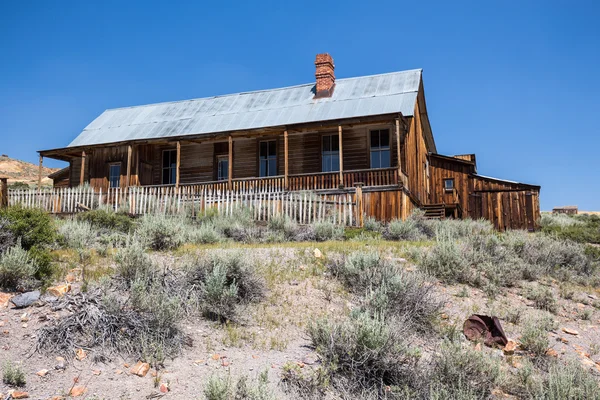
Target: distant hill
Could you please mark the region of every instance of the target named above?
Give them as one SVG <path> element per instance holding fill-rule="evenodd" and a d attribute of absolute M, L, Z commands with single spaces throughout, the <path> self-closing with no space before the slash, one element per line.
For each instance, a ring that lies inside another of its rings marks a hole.
<path fill-rule="evenodd" d="M 11 158 L 6 155 L 0 155 L 0 176 L 4 176 L 9 178 L 8 180 L 9 186 L 17 182 L 22 182 L 32 186 L 36 186 L 38 181 L 38 174 L 39 166 L 31 163 Z M 43 167 L 42 174 L 42 186 L 51 186 L 53 182 L 51 178 L 46 177 L 60 169 Z"/>

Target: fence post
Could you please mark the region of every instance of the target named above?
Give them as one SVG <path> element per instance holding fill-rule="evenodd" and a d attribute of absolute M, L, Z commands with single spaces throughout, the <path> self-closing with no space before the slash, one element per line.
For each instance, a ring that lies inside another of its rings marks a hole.
<path fill-rule="evenodd" d="M 0 209 L 8 207 L 8 187 L 7 178 L 5 177 L 0 177 Z"/>
<path fill-rule="evenodd" d="M 364 206 L 363 204 L 362 183 L 357 183 L 355 184 L 356 190 L 356 203 L 357 223 L 358 227 L 363 227 L 364 221 Z"/>

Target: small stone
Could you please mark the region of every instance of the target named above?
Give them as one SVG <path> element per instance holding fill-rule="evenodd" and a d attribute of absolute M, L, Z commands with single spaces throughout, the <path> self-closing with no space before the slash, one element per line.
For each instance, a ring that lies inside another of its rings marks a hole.
<path fill-rule="evenodd" d="M 558 353 L 555 349 L 551 348 L 546 351 L 546 355 L 553 357 L 558 357 Z"/>
<path fill-rule="evenodd" d="M 482 346 L 481 342 L 480 342 L 476 344 L 474 349 L 476 350 L 474 351 L 480 351 L 482 350 Z"/>
<path fill-rule="evenodd" d="M 0 292 L 0 309 L 8 307 L 10 299 L 11 299 L 12 295 L 8 293 Z"/>
<path fill-rule="evenodd" d="M 161 383 L 159 389 L 161 393 L 168 393 L 170 389 L 168 383 Z"/>
<path fill-rule="evenodd" d="M 87 390 L 85 387 L 86 386 L 75 386 L 70 390 L 69 395 L 72 397 L 78 397 L 84 394 Z"/>
<path fill-rule="evenodd" d="M 92 370 L 92 374 L 95 375 L 99 375 L 101 374 L 101 370 Z"/>
<path fill-rule="evenodd" d="M 46 292 L 51 295 L 57 297 L 61 297 L 68 293 L 71 289 L 71 285 L 70 284 L 66 284 L 64 285 L 60 285 L 54 286 L 47 288 Z"/>
<path fill-rule="evenodd" d="M 143 377 L 146 375 L 150 368 L 150 364 L 139 361 L 136 365 L 131 368 L 130 372 L 138 376 Z"/>
<path fill-rule="evenodd" d="M 323 256 L 322 252 L 317 248 L 315 248 L 314 251 L 314 257 L 318 259 L 322 258 Z"/>
<path fill-rule="evenodd" d="M 67 283 L 71 283 L 75 282 L 76 278 L 73 274 L 70 273 L 66 275 L 65 279 Z"/>
<path fill-rule="evenodd" d="M 28 314 L 27 313 L 23 313 L 25 314 L 22 314 L 20 318 L 21 322 L 28 322 L 29 320 Z"/>
<path fill-rule="evenodd" d="M 587 368 L 593 367 L 597 366 L 596 365 L 593 361 L 587 358 L 582 358 L 584 359 L 580 359 L 581 363 L 584 367 L 589 367 Z"/>
<path fill-rule="evenodd" d="M 253 360 L 254 359 L 258 359 L 260 357 L 257 355 L 252 355 Z"/>
<path fill-rule="evenodd" d="M 28 307 L 36 301 L 39 300 L 40 294 L 40 290 L 29 292 L 18 295 L 11 298 L 10 301 L 14 304 L 16 308 L 24 308 Z"/>
<path fill-rule="evenodd" d="M 214 360 L 219 360 L 221 358 L 219 354 L 214 354 L 210 357 Z"/>
<path fill-rule="evenodd" d="M 563 337 L 559 337 L 558 340 L 560 340 L 562 343 L 567 344 L 569 343 L 569 340 Z"/>
<path fill-rule="evenodd" d="M 195 360 L 194 363 L 197 364 L 204 364 L 205 362 L 205 360 L 201 359 L 197 360 Z"/>
<path fill-rule="evenodd" d="M 302 265 L 301 265 L 297 268 L 300 268 L 298 269 L 302 271 L 306 270 L 306 266 Z"/>
<path fill-rule="evenodd" d="M 28 326 L 28 324 L 27 323 L 23 323 L 22 326 L 22 328 L 27 328 Z"/>
<path fill-rule="evenodd" d="M 76 358 L 81 361 L 87 357 L 87 355 L 86 351 L 81 348 L 76 351 Z"/>
<path fill-rule="evenodd" d="M 57 364 L 55 365 L 55 369 L 59 370 L 63 370 L 66 369 L 66 362 L 64 358 L 62 357 L 56 357 Z"/>
<path fill-rule="evenodd" d="M 129 368 L 130 366 L 130 364 L 129 363 L 125 363 L 123 364 L 124 368 Z"/>
<path fill-rule="evenodd" d="M 578 336 L 579 334 L 579 332 L 578 331 L 567 327 L 563 327 L 562 330 L 564 332 L 571 335 Z"/>
<path fill-rule="evenodd" d="M 118 369 L 115 371 L 115 374 L 120 375 L 124 372 L 123 371 Z"/>
<path fill-rule="evenodd" d="M 449 316 L 447 314 L 443 313 L 442 315 L 441 313 L 441 318 L 445 320 L 449 318 Z"/>
<path fill-rule="evenodd" d="M 224 367 L 228 367 L 230 364 L 230 362 L 223 360 L 221 365 Z"/>
<path fill-rule="evenodd" d="M 29 398 L 29 394 L 27 392 L 19 391 L 13 391 L 10 398 L 15 399 L 24 399 Z"/>
<path fill-rule="evenodd" d="M 296 365 L 300 368 L 304 368 L 305 366 L 306 365 L 302 362 L 298 361 L 297 363 L 296 361 Z"/>
<path fill-rule="evenodd" d="M 503 350 L 505 355 L 510 355 L 514 354 L 515 350 L 517 349 L 518 345 L 515 341 L 511 340 L 509 340 Z"/>
<path fill-rule="evenodd" d="M 48 374 L 49 370 L 45 369 L 41 369 L 43 370 L 38 371 L 36 374 L 41 377 L 45 377 Z"/>

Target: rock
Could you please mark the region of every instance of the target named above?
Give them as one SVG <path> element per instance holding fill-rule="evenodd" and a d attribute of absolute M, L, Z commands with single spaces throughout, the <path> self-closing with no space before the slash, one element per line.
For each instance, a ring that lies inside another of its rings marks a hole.
<path fill-rule="evenodd" d="M 76 358 L 81 361 L 87 357 L 87 355 L 86 351 L 81 348 L 76 351 Z"/>
<path fill-rule="evenodd" d="M 23 313 L 25 314 L 22 314 L 20 318 L 21 322 L 28 322 L 29 320 L 28 314 L 27 313 Z"/>
<path fill-rule="evenodd" d="M 8 293 L 0 292 L 0 309 L 8 307 L 10 299 L 11 299 L 12 295 Z"/>
<path fill-rule="evenodd" d="M 101 374 L 101 370 L 92 370 L 92 374 L 95 375 L 99 375 Z"/>
<path fill-rule="evenodd" d="M 54 368 L 58 370 L 65 370 L 66 368 L 66 362 L 64 358 L 62 357 L 56 357 L 57 364 L 56 364 Z"/>
<path fill-rule="evenodd" d="M 43 370 L 38 371 L 36 374 L 41 377 L 45 377 L 48 374 L 49 370 L 45 369 L 41 369 Z"/>
<path fill-rule="evenodd" d="M 76 281 L 76 276 L 70 273 L 66 275 L 65 279 L 67 283 L 72 283 Z"/>
<path fill-rule="evenodd" d="M 120 375 L 124 372 L 123 371 L 118 369 L 115 371 L 115 374 Z"/>
<path fill-rule="evenodd" d="M 168 393 L 170 389 L 168 383 L 161 383 L 159 389 L 161 393 Z"/>
<path fill-rule="evenodd" d="M 546 355 L 553 357 L 558 357 L 558 353 L 555 349 L 551 348 L 546 351 Z"/>
<path fill-rule="evenodd" d="M 314 251 L 314 257 L 318 259 L 322 258 L 323 256 L 322 252 L 317 248 L 315 248 Z"/>
<path fill-rule="evenodd" d="M 518 348 L 518 344 L 514 341 L 513 340 L 509 340 L 503 350 L 505 355 L 510 355 L 514 354 L 515 350 Z"/>
<path fill-rule="evenodd" d="M 578 336 L 579 334 L 580 333 L 576 330 L 570 328 L 564 327 L 562 329 L 563 333 L 564 332 L 571 335 Z"/>
<path fill-rule="evenodd" d="M 29 394 L 27 392 L 17 391 L 12 392 L 12 393 L 10 398 L 15 399 L 24 399 L 29 398 Z"/>
<path fill-rule="evenodd" d="M 584 358 L 580 359 L 582 365 L 587 368 L 595 367 L 596 365 L 593 361 L 587 358 Z"/>
<path fill-rule="evenodd" d="M 214 360 L 219 360 L 221 358 L 219 354 L 214 354 L 210 357 Z"/>
<path fill-rule="evenodd" d="M 69 395 L 72 397 L 78 397 L 84 394 L 87 390 L 85 386 L 75 386 L 70 390 Z"/>
<path fill-rule="evenodd" d="M 11 298 L 10 301 L 14 304 L 16 308 L 24 308 L 28 307 L 38 300 L 39 300 L 40 296 L 40 291 L 36 290 L 18 295 Z"/>
<path fill-rule="evenodd" d="M 143 377 L 146 375 L 150 368 L 150 364 L 139 361 L 136 365 L 131 368 L 130 372 L 138 376 Z"/>
<path fill-rule="evenodd" d="M 558 340 L 560 340 L 562 343 L 567 344 L 569 343 L 569 340 L 563 337 L 559 337 Z"/>
<path fill-rule="evenodd" d="M 63 296 L 71 290 L 71 285 L 67 283 L 68 284 L 54 286 L 47 288 L 47 293 L 53 296 L 57 297 L 61 297 Z"/>
<path fill-rule="evenodd" d="M 224 367 L 228 367 L 230 364 L 230 362 L 223 360 L 221 365 Z"/>

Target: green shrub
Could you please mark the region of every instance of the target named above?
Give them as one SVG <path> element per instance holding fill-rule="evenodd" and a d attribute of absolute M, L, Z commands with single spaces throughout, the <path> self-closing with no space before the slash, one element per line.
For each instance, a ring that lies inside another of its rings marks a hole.
<path fill-rule="evenodd" d="M 336 240 L 342 240 L 344 236 L 344 226 L 335 224 L 332 222 L 318 222 L 313 224 L 313 228 L 314 232 L 315 240 L 319 241 Z"/>
<path fill-rule="evenodd" d="M 25 374 L 19 366 L 15 364 L 10 361 L 6 361 L 3 365 L 2 369 L 3 375 L 3 382 L 8 385 L 15 386 L 24 386 L 26 383 L 26 379 Z"/>
<path fill-rule="evenodd" d="M 556 313 L 558 306 L 557 301 L 552 290 L 547 287 L 537 285 L 529 287 L 527 291 L 526 296 L 529 300 L 533 300 L 536 308 L 554 313 Z"/>
<path fill-rule="evenodd" d="M 214 375 L 209 377 L 204 389 L 204 396 L 206 400 L 270 400 L 275 398 L 268 387 L 268 374 L 266 370 L 257 377 L 257 382 L 253 384 L 248 382 L 248 377 L 244 375 L 240 377 L 236 384 L 233 383 L 230 376 L 224 377 L 219 377 Z"/>
<path fill-rule="evenodd" d="M 484 353 L 477 351 L 470 347 L 463 348 L 460 343 L 446 342 L 442 344 L 440 353 L 434 360 L 433 370 L 429 379 L 431 392 L 429 398 L 446 399 L 478 399 L 489 398 L 500 379 L 501 375 L 500 363 L 498 359 L 494 359 Z"/>
<path fill-rule="evenodd" d="M 320 320 L 309 325 L 308 331 L 312 344 L 322 358 L 324 366 L 335 376 L 341 375 L 350 392 L 366 388 L 372 388 L 382 393 L 385 385 L 399 385 L 405 382 L 407 376 L 413 373 L 419 357 L 417 353 L 409 351 L 402 338 L 407 333 L 400 330 L 401 326 L 396 323 L 394 329 L 381 317 L 373 317 L 363 312 L 352 314 L 350 318 L 338 323 L 325 320 Z"/>
<path fill-rule="evenodd" d="M 366 231 L 379 232 L 382 228 L 382 224 L 376 219 L 372 217 L 366 217 L 363 222 L 363 226 Z"/>
<path fill-rule="evenodd" d="M 205 244 L 212 244 L 217 243 L 223 240 L 222 234 L 216 229 L 212 223 L 207 222 L 200 225 L 201 226 L 191 228 L 186 241 L 194 243 Z"/>
<path fill-rule="evenodd" d="M 417 241 L 424 240 L 428 237 L 421 232 L 417 220 L 410 218 L 405 219 L 407 220 L 394 220 L 389 223 L 384 233 L 384 237 L 389 240 L 398 240 Z"/>
<path fill-rule="evenodd" d="M 95 227 L 110 230 L 116 230 L 128 234 L 134 225 L 134 220 L 125 213 L 118 212 L 114 212 L 112 208 L 108 207 L 103 207 L 83 213 L 77 214 L 77 220 L 89 223 Z"/>
<path fill-rule="evenodd" d="M 523 323 L 520 342 L 523 349 L 530 352 L 537 357 L 542 356 L 545 354 L 549 347 L 548 331 L 554 328 L 555 323 L 552 317 L 548 314 L 536 314 L 527 318 Z"/>
<path fill-rule="evenodd" d="M 125 246 L 117 251 L 115 255 L 116 269 L 117 276 L 122 277 L 128 286 L 138 277 L 143 277 L 148 275 L 153 271 L 154 267 L 150 258 L 145 252 L 144 246 L 140 242 L 137 237 L 129 237 Z"/>
<path fill-rule="evenodd" d="M 85 221 L 82 222 L 73 218 L 62 223 L 59 229 L 59 232 L 68 246 L 74 249 L 87 249 L 92 247 L 95 243 L 98 233 L 89 222 Z"/>
<path fill-rule="evenodd" d="M 468 283 L 472 281 L 470 266 L 464 254 L 464 249 L 452 239 L 445 237 L 438 237 L 434 245 L 429 250 L 422 253 L 419 258 L 419 263 L 421 267 L 425 272 L 434 276 L 447 283 Z"/>
<path fill-rule="evenodd" d="M 16 242 L 15 236 L 10 229 L 8 220 L 4 219 L 5 218 L 0 218 L 0 254 L 7 250 L 9 248 L 13 246 Z"/>
<path fill-rule="evenodd" d="M 160 214 L 156 215 L 148 214 L 142 218 L 136 230 L 136 234 L 141 238 L 146 247 L 156 250 L 171 250 L 176 248 L 183 243 L 188 227 L 188 221 L 183 217 L 172 217 Z"/>
<path fill-rule="evenodd" d="M 12 289 L 17 288 L 28 288 L 33 286 L 38 268 L 27 251 L 23 249 L 18 244 L 10 248 L 0 255 L 0 287 L 8 288 Z"/>
<path fill-rule="evenodd" d="M 35 246 L 42 247 L 52 245 L 56 240 L 58 236 L 56 227 L 53 220 L 50 215 L 41 209 L 29 208 L 24 208 L 20 206 L 12 206 L 4 209 L 0 209 L 0 218 L 8 222 L 8 228 L 16 238 L 21 239 L 21 245 L 26 251 Z"/>
<path fill-rule="evenodd" d="M 56 268 L 53 262 L 54 259 L 50 251 L 46 248 L 41 248 L 37 246 L 33 246 L 28 252 L 28 254 L 31 259 L 36 267 L 36 271 L 34 277 L 45 285 L 50 283 L 55 272 L 56 272 Z"/>
<path fill-rule="evenodd" d="M 537 391 L 532 397 L 542 400 L 600 400 L 600 389 L 597 379 L 575 362 L 568 362 L 566 365 L 562 363 L 552 363 L 545 378 L 540 384 Z"/>

